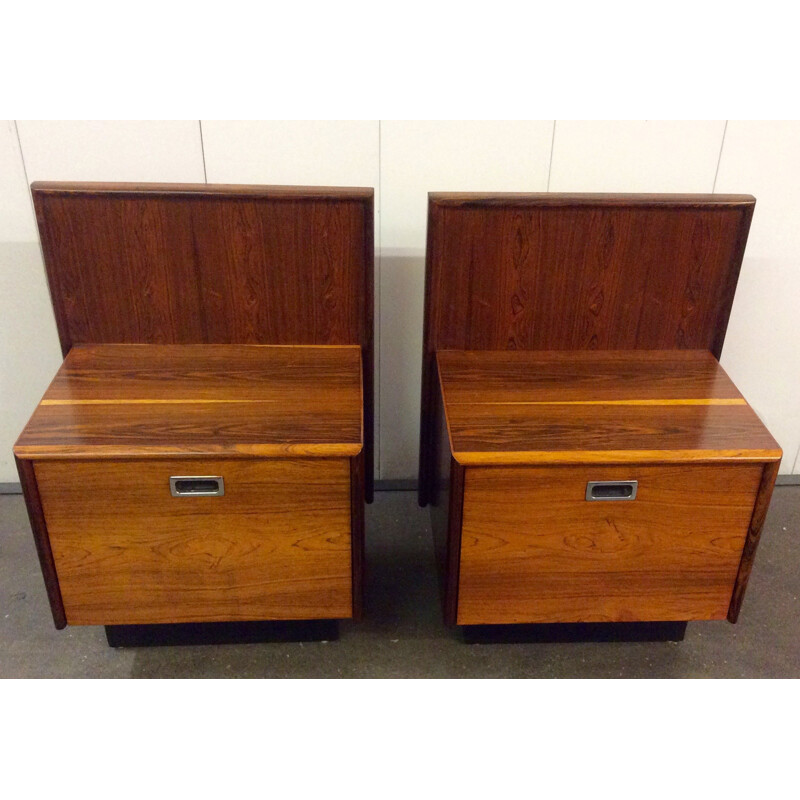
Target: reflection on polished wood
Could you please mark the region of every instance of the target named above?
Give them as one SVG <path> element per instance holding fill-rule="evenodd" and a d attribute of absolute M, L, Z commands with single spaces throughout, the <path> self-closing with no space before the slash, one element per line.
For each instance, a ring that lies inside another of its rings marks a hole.
<path fill-rule="evenodd" d="M 437 359 L 454 459 L 463 464 L 513 464 L 719 461 L 725 459 L 764 461 L 781 457 L 779 447 L 712 355 L 702 351 L 618 351 L 614 353 L 552 352 L 439 351 Z"/>
<path fill-rule="evenodd" d="M 348 459 L 196 460 L 37 462 L 35 470 L 68 624 L 93 625 L 251 620 L 340 618 L 351 616 L 350 468 Z M 172 497 L 169 490 L 170 475 L 218 475 L 224 477 L 225 493 L 222 497 Z"/>
<path fill-rule="evenodd" d="M 761 464 L 730 466 L 585 466 L 550 468 L 467 468 L 463 514 L 458 623 L 570 622 L 657 621 L 726 618 L 762 471 Z M 629 502 L 587 502 L 584 497 L 588 481 L 638 480 L 637 499 Z"/>
<path fill-rule="evenodd" d="M 289 347 L 241 345 L 98 345 L 73 347 L 17 443 L 15 454 L 27 458 L 171 457 L 190 454 L 270 457 L 305 456 L 356 456 L 362 449 L 361 351 L 357 346 Z"/>

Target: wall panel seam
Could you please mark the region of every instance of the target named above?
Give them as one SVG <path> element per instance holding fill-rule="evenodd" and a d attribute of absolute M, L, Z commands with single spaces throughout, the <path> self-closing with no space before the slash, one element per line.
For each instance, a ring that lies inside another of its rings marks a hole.
<path fill-rule="evenodd" d="M 546 190 L 548 192 L 550 191 L 550 187 L 553 161 L 556 124 L 557 120 L 553 119 L 553 123 L 551 139 L 551 146 L 549 162 L 548 169 L 548 174 Z"/>
<path fill-rule="evenodd" d="M 24 151 L 21 143 L 21 139 L 18 126 L 18 121 L 14 119 L 14 126 L 23 169 L 30 206 L 35 222 L 35 209 L 33 203 L 32 195 L 30 191 L 30 183 L 27 171 L 27 166 L 25 162 Z M 37 240 L 38 238 L 38 229 L 37 231 Z"/>
<path fill-rule="evenodd" d="M 204 146 L 204 142 L 202 126 L 202 120 L 198 120 L 199 129 L 200 137 L 201 153 L 203 166 L 204 177 L 204 181 L 207 185 L 208 181 Z"/>
<path fill-rule="evenodd" d="M 727 130 L 728 120 L 725 120 L 719 152 L 718 156 L 718 160 L 716 168 L 711 192 L 715 194 L 716 187 L 722 156 L 726 135 Z"/>

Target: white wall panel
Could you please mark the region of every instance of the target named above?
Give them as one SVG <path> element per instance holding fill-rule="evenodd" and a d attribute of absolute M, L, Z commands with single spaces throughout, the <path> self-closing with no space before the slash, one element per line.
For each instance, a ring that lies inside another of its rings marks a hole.
<path fill-rule="evenodd" d="M 0 121 L 0 410 L 0 483 L 16 483 L 18 479 L 12 453 L 14 443 L 61 361 L 55 325 L 49 299 L 31 202 L 13 121 Z"/>
<path fill-rule="evenodd" d="M 800 436 L 800 253 L 800 122 L 744 122 L 730 121 L 727 128 L 717 182 L 717 192 L 754 194 L 757 202 L 721 362 L 740 389 L 761 416 L 784 450 L 781 473 L 789 473 L 795 468 Z"/>
<path fill-rule="evenodd" d="M 20 139 L 29 181 L 44 180 L 181 182 L 204 183 L 204 175 L 199 122 L 190 121 L 18 121 Z"/>
<path fill-rule="evenodd" d="M 392 479 L 414 478 L 417 474 L 427 195 L 428 191 L 542 191 L 546 190 L 553 121 L 516 122 L 426 121 L 389 121 L 381 123 L 381 287 L 382 307 L 380 345 L 381 377 L 381 477 Z"/>
<path fill-rule="evenodd" d="M 209 182 L 358 185 L 376 188 L 376 331 L 380 478 L 406 479 L 416 476 L 427 193 L 431 191 L 544 191 L 549 183 L 550 191 L 711 191 L 719 163 L 716 192 L 752 192 L 758 201 L 722 361 L 786 451 L 781 472 L 800 471 L 800 348 L 796 347 L 800 324 L 800 225 L 800 122 L 730 122 L 720 158 L 723 122 L 557 122 L 551 163 L 552 122 L 254 122 L 203 122 L 206 169 Z M 205 176 L 198 121 L 19 122 L 20 151 L 13 123 L 0 123 L 0 404 L 0 483 L 17 481 L 10 448 L 60 362 L 60 355 L 26 180 L 109 180 L 202 182 Z"/>
<path fill-rule="evenodd" d="M 708 193 L 712 191 L 723 135 L 725 121 L 557 121 L 555 132 L 549 190 L 560 192 L 686 192 Z"/>
<path fill-rule="evenodd" d="M 23 164 L 19 148 L 14 120 L 1 120 L 0 125 L 0 181 L 2 182 L 0 192 L 0 240 L 4 242 L 23 241 L 38 241 L 38 235 Z"/>
<path fill-rule="evenodd" d="M 379 164 L 378 121 L 203 121 L 202 125 L 207 178 L 210 183 L 258 183 L 265 184 L 363 186 L 377 189 Z"/>

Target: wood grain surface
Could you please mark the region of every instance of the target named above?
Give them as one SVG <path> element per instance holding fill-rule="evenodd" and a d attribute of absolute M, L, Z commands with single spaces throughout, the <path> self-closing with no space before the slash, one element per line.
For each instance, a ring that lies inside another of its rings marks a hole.
<path fill-rule="evenodd" d="M 166 345 L 99 345 L 73 347 L 14 448 L 19 458 L 173 457 L 183 455 L 205 456 L 215 454 L 243 457 L 354 456 L 362 450 L 361 349 L 354 346 Z"/>
<path fill-rule="evenodd" d="M 56 321 L 64 355 L 76 344 L 106 343 L 333 344 L 361 346 L 364 369 L 364 410 L 365 476 L 367 500 L 372 496 L 373 454 L 373 190 L 359 188 L 234 186 L 221 185 L 33 183 L 32 190 Z"/>
<path fill-rule="evenodd" d="M 691 195 L 434 194 L 429 195 L 420 449 L 420 503 L 426 504 L 433 463 L 427 454 L 435 424 L 433 406 L 436 389 L 432 379 L 434 353 L 441 349 L 488 350 L 533 350 L 706 349 L 720 356 L 755 202 L 751 196 Z"/>
<path fill-rule="evenodd" d="M 198 461 L 89 461 L 78 463 L 55 461 L 34 464 L 68 624 L 136 624 L 248 620 L 345 618 L 352 614 L 350 463 L 348 459 L 206 460 Z M 170 475 L 222 475 L 226 493 L 220 497 L 171 497 L 169 486 Z"/>
<path fill-rule="evenodd" d="M 458 603 L 458 624 L 562 622 L 657 621 L 726 618 L 762 472 L 762 465 L 716 465 L 518 468 L 467 467 L 466 471 Z M 638 494 L 634 501 L 588 502 L 584 498 L 588 480 L 638 480 Z"/>
<path fill-rule="evenodd" d="M 780 460 L 780 448 L 715 359 L 705 351 L 617 351 L 612 353 L 591 351 L 509 352 L 485 351 L 439 351 L 437 359 L 453 457 L 463 465 L 576 463 L 675 462 L 738 460 Z"/>

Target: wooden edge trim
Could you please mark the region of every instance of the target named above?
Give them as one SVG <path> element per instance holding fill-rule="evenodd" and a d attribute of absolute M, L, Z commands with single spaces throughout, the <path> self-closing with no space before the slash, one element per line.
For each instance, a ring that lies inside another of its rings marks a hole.
<path fill-rule="evenodd" d="M 55 627 L 60 630 L 66 627 L 67 621 L 59 586 L 56 568 L 50 544 L 36 479 L 33 462 L 15 457 L 15 460 L 41 568 Z"/>
<path fill-rule="evenodd" d="M 597 451 L 518 451 L 456 452 L 452 455 L 459 464 L 471 466 L 500 466 L 570 464 L 575 465 L 586 463 L 611 464 L 652 463 L 716 463 L 728 461 L 741 462 L 780 462 L 782 452 L 773 450 L 601 450 Z"/>
<path fill-rule="evenodd" d="M 730 317 L 736 289 L 740 273 L 755 207 L 755 198 L 752 198 L 752 202 L 745 205 L 741 210 L 741 216 L 734 249 L 724 285 L 718 310 L 711 350 L 716 360 L 720 359 Z"/>
<path fill-rule="evenodd" d="M 457 625 L 458 603 L 458 591 L 460 567 L 462 522 L 464 496 L 465 468 L 454 459 L 451 459 L 448 520 L 444 609 L 444 615 L 445 623 L 449 625 Z"/>
<path fill-rule="evenodd" d="M 436 353 L 445 361 L 467 355 L 481 355 L 488 354 L 515 357 L 519 354 L 531 359 L 530 366 L 536 366 L 537 359 L 542 359 L 546 362 L 554 356 L 567 357 L 572 360 L 581 358 L 591 363 L 600 358 L 611 361 L 628 361 L 632 355 L 643 361 L 694 361 L 710 363 L 724 373 L 724 370 L 708 348 L 683 349 L 677 348 L 668 348 L 656 350 L 639 349 L 635 348 L 602 350 L 579 349 L 575 350 L 491 350 L 472 348 L 444 347 L 436 349 Z"/>
<path fill-rule="evenodd" d="M 183 459 L 217 457 L 242 458 L 284 458 L 307 457 L 317 458 L 354 457 L 364 450 L 362 443 L 344 444 L 268 444 L 246 445 L 220 445 L 211 443 L 183 448 L 170 445 L 15 445 L 14 454 L 21 458 L 43 460 L 76 459 L 95 460 L 105 458 L 138 460 L 146 458 Z"/>
<path fill-rule="evenodd" d="M 219 184 L 114 182 L 62 182 L 36 181 L 31 184 L 31 193 L 43 195 L 145 195 L 153 196 L 166 195 L 241 197 L 251 197 L 280 200 L 310 199 L 353 200 L 371 200 L 374 196 L 374 189 L 369 187 L 307 186 L 279 185 Z"/>
<path fill-rule="evenodd" d="M 72 349 L 76 351 L 97 349 L 108 350 L 115 348 L 127 349 L 140 348 L 144 350 L 189 348 L 208 349 L 244 349 L 258 348 L 281 349 L 322 349 L 363 350 L 359 344 L 288 344 L 266 343 L 223 343 L 191 342 L 154 344 L 138 342 L 83 342 L 74 344 Z"/>
<path fill-rule="evenodd" d="M 557 207 L 570 206 L 615 206 L 645 208 L 649 207 L 712 208 L 754 205 L 756 201 L 752 195 L 694 194 L 597 193 L 529 193 L 497 192 L 476 193 L 462 192 L 428 192 L 429 205 L 446 206 L 502 206 L 506 207 L 519 206 Z"/>
<path fill-rule="evenodd" d="M 352 619 L 359 622 L 363 616 L 364 577 L 365 563 L 365 512 L 364 479 L 365 455 L 364 452 L 350 459 L 351 511 L 351 562 L 352 584 Z"/>
<path fill-rule="evenodd" d="M 364 283 L 362 349 L 361 369 L 362 373 L 362 405 L 363 409 L 362 424 L 362 438 L 365 454 L 364 476 L 365 488 L 364 500 L 372 504 L 374 497 L 375 441 L 374 432 L 375 401 L 374 306 L 374 203 L 371 192 L 369 199 L 365 204 L 364 221 L 365 226 L 364 237 Z"/>
<path fill-rule="evenodd" d="M 735 623 L 738 619 L 759 542 L 779 468 L 780 461 L 776 461 L 765 464 L 745 542 L 729 608 L 727 618 L 731 623 Z"/>

